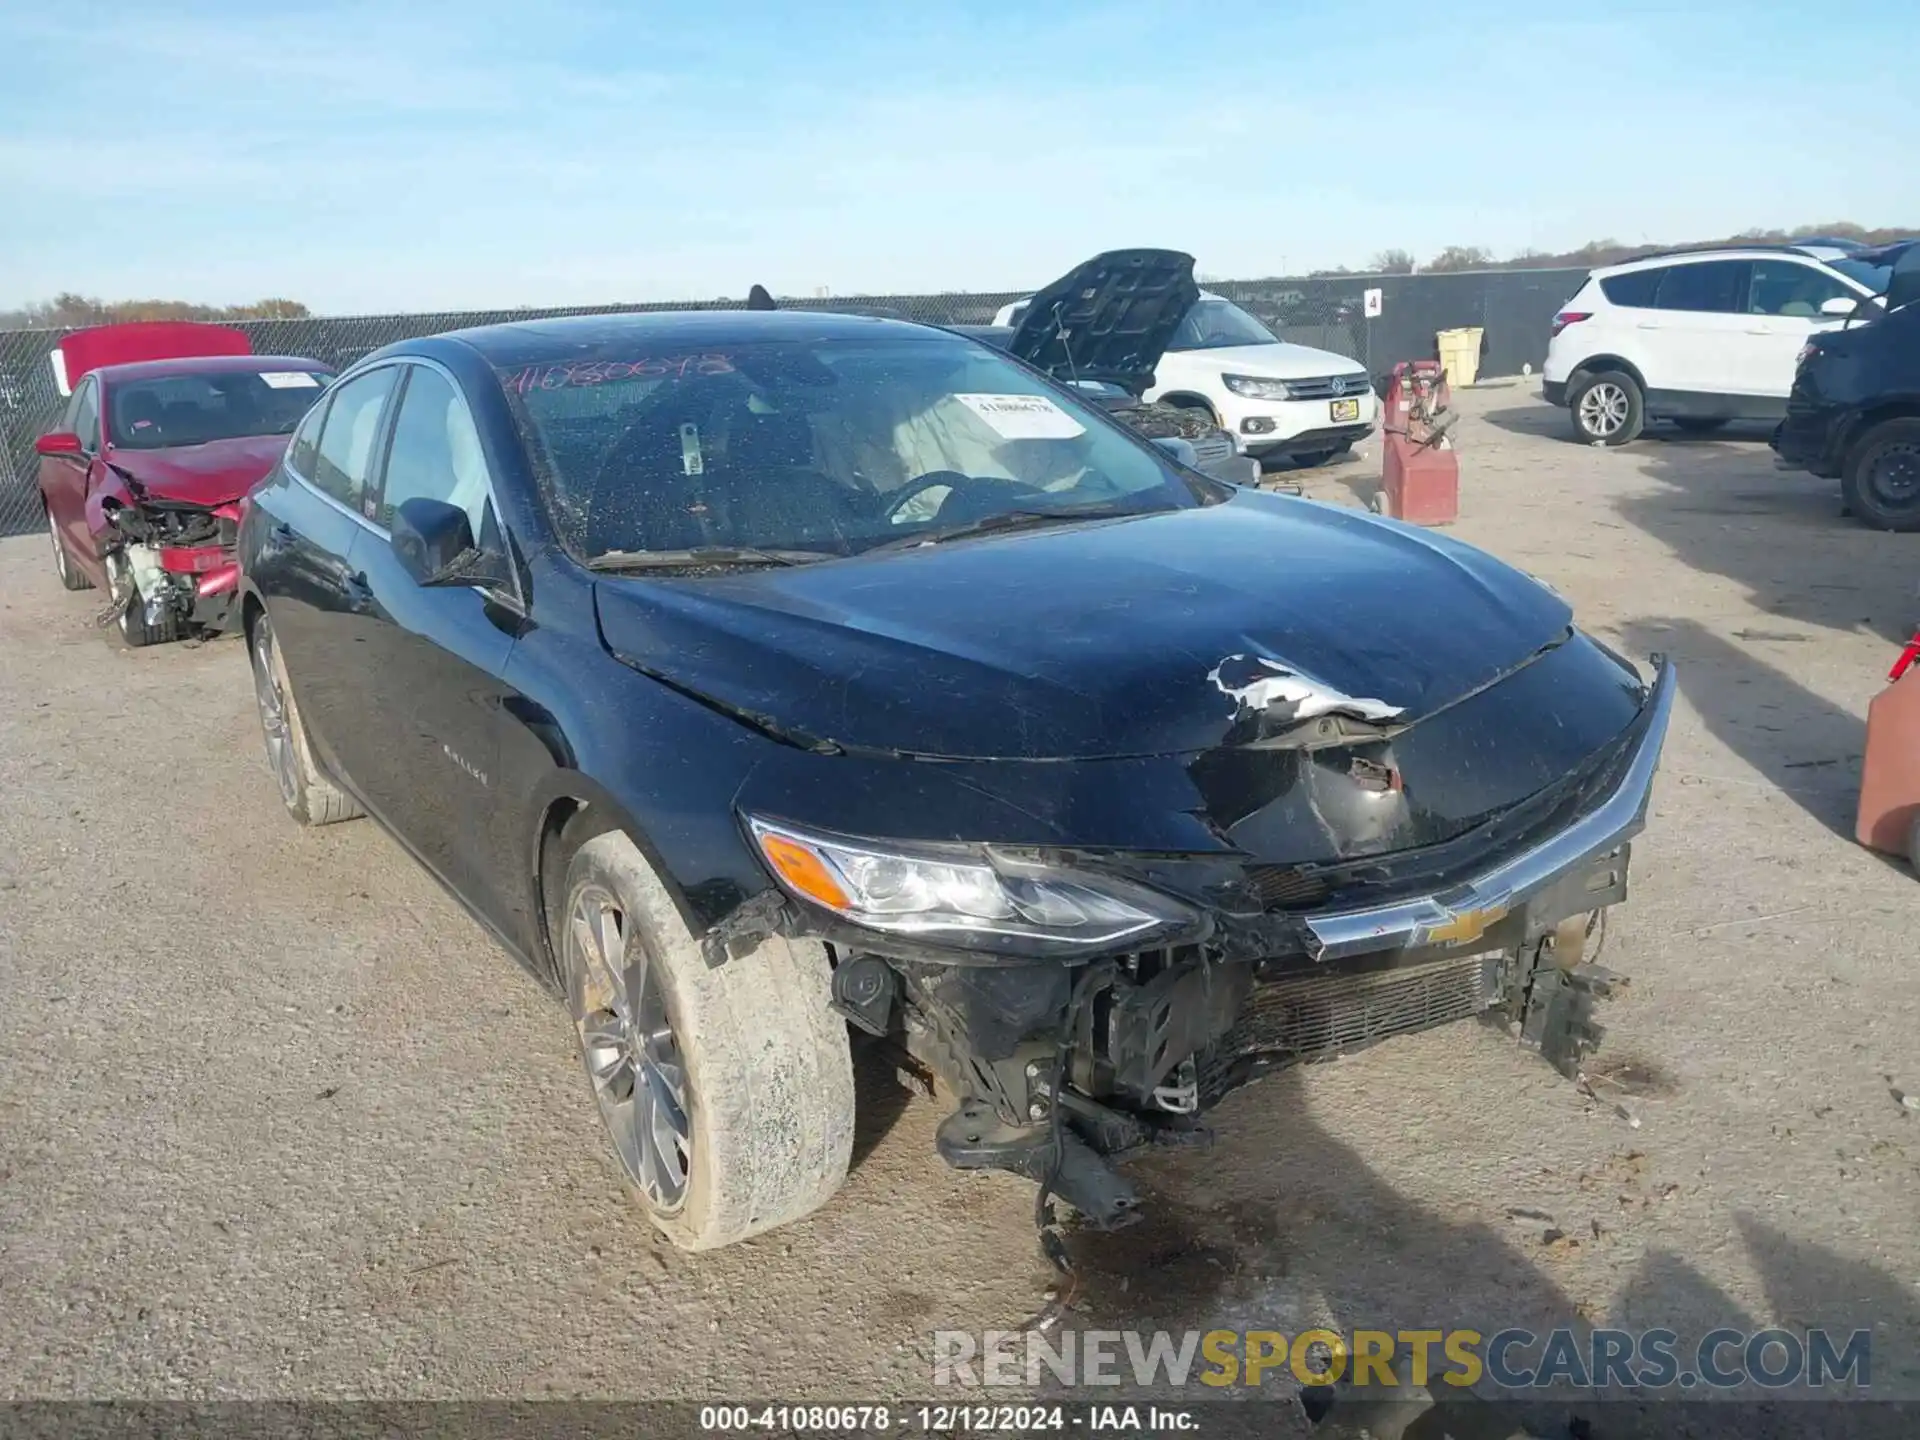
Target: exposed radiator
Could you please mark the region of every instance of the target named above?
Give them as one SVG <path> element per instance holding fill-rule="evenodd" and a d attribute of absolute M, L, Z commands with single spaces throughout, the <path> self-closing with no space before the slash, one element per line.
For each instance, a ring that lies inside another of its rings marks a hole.
<path fill-rule="evenodd" d="M 1315 974 L 1293 977 L 1255 987 L 1232 1027 L 1215 1048 L 1214 1055 L 1221 1063 L 1256 1054 L 1296 1061 L 1320 1058 L 1340 1051 L 1356 1049 L 1395 1034 L 1423 1030 L 1478 1014 L 1492 1007 L 1499 1000 L 1502 955 L 1440 959 L 1397 969 L 1360 974 Z"/>

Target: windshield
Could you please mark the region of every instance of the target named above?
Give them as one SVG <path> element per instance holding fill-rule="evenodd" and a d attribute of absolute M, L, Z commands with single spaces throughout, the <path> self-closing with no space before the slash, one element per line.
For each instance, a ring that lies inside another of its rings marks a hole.
<path fill-rule="evenodd" d="M 1202 298 L 1190 308 L 1167 347 L 1171 351 L 1180 351 L 1278 343 L 1277 339 L 1266 326 L 1254 317 L 1230 302 L 1216 298 Z"/>
<path fill-rule="evenodd" d="M 1892 274 L 1892 267 L 1888 265 L 1874 265 L 1846 257 L 1825 261 L 1828 267 L 1867 287 L 1873 294 L 1880 295 L 1886 293 Z"/>
<path fill-rule="evenodd" d="M 1040 524 L 1052 513 L 1127 514 L 1195 506 L 1214 492 L 1083 402 L 1062 393 L 996 351 L 957 336 L 930 331 L 869 340 L 755 341 L 698 353 L 649 352 L 636 334 L 632 350 L 500 371 L 500 378 L 531 449 L 540 459 L 542 499 L 565 545 L 583 560 L 617 563 L 622 554 L 702 552 L 725 563 L 851 555 L 880 545 L 980 530 L 997 516 Z"/>
<path fill-rule="evenodd" d="M 120 449 L 143 450 L 196 445 L 239 437 L 289 434 L 320 394 L 328 376 L 310 370 L 244 371 L 187 374 L 114 382 L 109 397 L 109 431 L 112 444 Z"/>

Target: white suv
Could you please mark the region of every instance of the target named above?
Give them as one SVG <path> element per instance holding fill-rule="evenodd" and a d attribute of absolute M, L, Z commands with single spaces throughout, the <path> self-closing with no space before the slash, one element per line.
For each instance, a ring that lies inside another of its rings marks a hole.
<path fill-rule="evenodd" d="M 1596 270 L 1553 319 L 1542 387 L 1548 403 L 1568 406 L 1577 435 L 1588 442 L 1619 446 L 1635 438 L 1649 420 L 1670 420 L 1684 430 L 1705 433 L 1735 419 L 1777 420 L 1783 417 L 1800 350 L 1815 331 L 1838 326 L 1862 303 L 1885 289 L 1887 271 L 1849 258 L 1847 251 L 1835 245 L 1733 247 L 1668 253 Z"/>
<path fill-rule="evenodd" d="M 1221 296 L 1202 291 L 1181 322 L 1155 368 L 1153 384 L 1144 400 L 1204 411 L 1233 438 L 1239 453 L 1262 460 L 1287 460 L 1304 465 L 1320 464 L 1344 454 L 1374 429 L 1378 406 L 1367 370 L 1349 357 L 1278 340 L 1260 321 Z M 1003 307 L 994 318 L 995 327 L 1017 326 L 1027 305 L 1025 300 Z"/>

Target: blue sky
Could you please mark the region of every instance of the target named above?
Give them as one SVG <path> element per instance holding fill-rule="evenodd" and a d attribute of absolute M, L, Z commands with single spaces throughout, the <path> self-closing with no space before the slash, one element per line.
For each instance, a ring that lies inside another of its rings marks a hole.
<path fill-rule="evenodd" d="M 1206 276 L 1245 277 L 1356 263 L 1391 245 L 1426 257 L 1449 243 L 1560 249 L 1597 237 L 1668 239 L 1836 218 L 1920 227 L 1920 175 L 1904 148 L 1920 128 L 1920 86 L 1911 83 L 1920 14 L 1889 6 L 1695 3 L 1679 15 L 1631 0 L 1581 7 L 1457 0 L 1386 34 L 1392 6 L 1244 0 L 937 4 L 547 0 L 22 2 L 0 8 L 0 309 L 62 290 L 226 303 L 282 294 L 331 313 L 742 295 L 754 280 L 794 294 L 1031 287 L 1100 248 L 1158 243 L 1192 251 Z"/>

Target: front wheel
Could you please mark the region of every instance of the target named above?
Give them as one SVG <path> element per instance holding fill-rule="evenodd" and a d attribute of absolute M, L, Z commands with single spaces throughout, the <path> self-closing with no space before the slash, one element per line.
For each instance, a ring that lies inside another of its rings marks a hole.
<path fill-rule="evenodd" d="M 1568 406 L 1576 433 L 1587 443 L 1614 446 L 1625 445 L 1639 436 L 1644 424 L 1644 397 L 1638 382 L 1623 372 L 1608 371 L 1585 375 L 1576 383 L 1568 397 Z"/>
<path fill-rule="evenodd" d="M 1842 476 L 1842 495 L 1849 512 L 1873 528 L 1901 532 L 1920 530 L 1920 419 L 1898 418 L 1874 426 L 1854 444 L 1847 457 Z"/>
<path fill-rule="evenodd" d="M 287 678 L 269 618 L 263 613 L 256 618 L 249 634 L 249 650 L 259 713 L 268 761 L 288 812 L 299 824 L 315 827 L 355 818 L 363 813 L 356 802 L 324 776 L 315 760 Z"/>
<path fill-rule="evenodd" d="M 660 879 L 625 833 L 611 830 L 584 843 L 568 866 L 564 906 L 556 928 L 564 987 L 589 1082 L 617 1157 L 648 1219 L 675 1245 L 692 1251 L 717 1248 L 803 1217 L 823 1205 L 841 1185 L 850 1163 L 854 1120 L 854 1082 L 847 1025 L 830 1006 L 831 970 L 824 946 L 770 935 L 754 950 L 711 967 Z"/>
<path fill-rule="evenodd" d="M 138 590 L 131 567 L 123 555 L 114 553 L 105 560 L 110 594 L 117 616 L 116 625 L 123 642 L 131 648 L 142 648 L 174 642 L 182 637 L 178 618 L 170 608 L 162 608 L 157 618 L 149 619 L 145 599 Z"/>
<path fill-rule="evenodd" d="M 49 508 L 47 515 L 50 539 L 53 551 L 56 574 L 64 589 L 68 591 L 82 591 L 93 588 L 93 582 L 73 564 L 57 522 Z"/>

